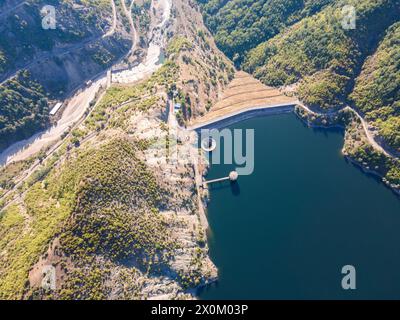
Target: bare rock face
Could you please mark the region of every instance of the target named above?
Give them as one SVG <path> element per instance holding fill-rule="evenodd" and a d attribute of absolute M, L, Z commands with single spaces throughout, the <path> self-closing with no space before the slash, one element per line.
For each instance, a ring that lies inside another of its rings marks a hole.
<path fill-rule="evenodd" d="M 178 0 L 173 2 L 173 11 L 175 15 L 175 20 L 169 33 L 170 40 L 166 50 L 167 57 L 181 66 L 180 71 L 179 80 L 176 84 L 181 102 L 183 102 L 182 117 L 181 123 L 187 123 L 195 118 L 208 112 L 211 107 L 220 97 L 223 91 L 233 79 L 235 71 L 232 63 L 216 46 L 213 38 L 203 23 L 202 16 L 197 6 L 193 1 Z M 186 106 L 190 104 L 190 108 Z"/>

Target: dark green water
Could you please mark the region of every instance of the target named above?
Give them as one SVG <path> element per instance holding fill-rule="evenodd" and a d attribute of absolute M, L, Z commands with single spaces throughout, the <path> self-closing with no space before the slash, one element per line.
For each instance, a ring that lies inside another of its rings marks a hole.
<path fill-rule="evenodd" d="M 255 172 L 250 176 L 240 176 L 237 188 L 232 188 L 229 183 L 214 185 L 211 190 L 211 201 L 207 212 L 211 230 L 209 236 L 210 255 L 219 270 L 219 282 L 199 293 L 201 299 L 317 299 L 400 298 L 400 199 L 375 178 L 365 174 L 344 159 L 340 151 L 343 144 L 343 133 L 335 130 L 315 130 L 307 128 L 292 114 L 255 118 L 232 125 L 228 128 L 255 128 Z M 349 264 L 356 268 L 356 290 L 343 290 L 341 286 L 341 268 Z M 208 178 L 226 176 L 234 165 L 212 165 Z"/>

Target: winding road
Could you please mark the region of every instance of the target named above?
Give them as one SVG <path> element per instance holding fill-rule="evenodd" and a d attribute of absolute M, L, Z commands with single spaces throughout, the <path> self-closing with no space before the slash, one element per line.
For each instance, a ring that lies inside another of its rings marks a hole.
<path fill-rule="evenodd" d="M 94 98 L 101 86 L 107 86 L 107 70 L 95 76 L 92 81 L 93 83 L 82 91 L 73 95 L 62 114 L 61 118 L 56 125 L 43 132 L 40 132 L 25 140 L 19 141 L 10 146 L 0 154 L 0 165 L 4 165 L 9 163 L 12 161 L 17 161 L 26 159 L 39 151 L 44 147 L 52 143 L 61 137 L 62 134 L 82 118 L 90 103 Z M 111 0 L 111 4 L 113 9 L 113 21 L 111 29 L 108 32 L 108 36 L 112 36 L 115 32 L 117 23 L 117 19 L 116 8 L 114 0 Z M 60 54 L 65 54 L 82 46 L 87 45 L 90 41 L 94 41 L 99 39 L 89 40 L 84 43 L 79 44 L 63 51 L 60 47 Z M 50 54 L 45 54 L 44 56 L 36 59 L 29 64 L 37 63 L 38 59 L 48 58 Z"/>
<path fill-rule="evenodd" d="M 324 113 L 320 113 L 312 110 L 307 106 L 298 100 L 295 100 L 290 102 L 284 103 L 267 105 L 255 106 L 246 106 L 238 110 L 208 119 L 202 122 L 202 118 L 197 118 L 197 123 L 187 127 L 187 130 L 197 130 L 215 123 L 252 111 L 263 110 L 270 109 L 273 113 L 275 109 L 277 113 L 282 109 L 286 109 L 289 107 L 293 107 L 293 112 L 295 105 L 299 106 L 307 112 L 316 116 L 333 116 L 337 114 L 337 111 L 328 112 Z M 367 139 L 370 145 L 377 151 L 382 153 L 388 157 L 398 159 L 398 156 L 394 154 L 387 150 L 376 141 L 374 136 L 370 130 L 367 121 L 354 109 L 349 106 L 345 106 L 342 110 L 347 110 L 351 112 L 359 119 L 361 123 Z"/>
<path fill-rule="evenodd" d="M 369 126 L 367 122 L 357 111 L 349 106 L 345 106 L 342 110 L 347 110 L 351 112 L 356 115 L 357 118 L 359 119 L 361 123 L 367 139 L 369 143 L 375 150 L 384 154 L 388 157 L 392 158 L 396 158 L 398 157 L 383 147 L 376 141 L 374 136 L 371 132 L 369 128 Z M 321 115 L 333 115 L 337 112 L 323 113 L 318 113 L 314 111 L 313 111 L 308 107 L 303 104 L 299 101 L 298 100 L 297 105 L 298 105 L 308 112 L 312 114 L 314 114 L 318 116 Z"/>
<path fill-rule="evenodd" d="M 164 27 L 170 16 L 171 6 L 170 0 L 159 0 L 157 6 L 152 5 L 151 10 L 155 10 L 157 11 L 162 10 L 162 17 L 161 22 L 154 26 L 151 30 L 150 42 L 147 51 L 146 57 L 140 64 L 118 72 L 113 72 L 113 82 L 118 83 L 130 84 L 138 81 L 150 75 L 160 67 L 159 60 L 161 52 L 161 46 L 163 45 L 164 33 L 163 35 Z M 131 15 L 129 15 L 130 19 Z"/>
<path fill-rule="evenodd" d="M 96 42 L 103 38 L 109 37 L 115 34 L 117 22 L 117 17 L 116 6 L 114 0 L 110 0 L 113 13 L 113 19 L 111 27 L 109 31 L 105 34 L 98 36 L 92 36 L 78 43 L 70 45 L 63 47 L 56 48 L 49 52 L 43 52 L 23 64 L 17 66 L 17 70 L 12 70 L 0 77 L 0 85 L 2 85 L 10 79 L 16 76 L 18 70 L 28 69 L 35 65 L 39 63 L 50 59 L 54 57 L 61 57 L 66 55 L 72 52 L 80 50 L 86 46 Z M 23 5 L 26 1 L 8 10 L 9 11 L 14 10 Z"/>
<path fill-rule="evenodd" d="M 0 154 L 0 165 L 12 162 L 26 159 L 35 154 L 46 146 L 53 144 L 46 154 L 47 158 L 51 156 L 59 147 L 65 139 L 59 140 L 63 133 L 69 129 L 74 128 L 86 119 L 85 112 L 89 106 L 90 102 L 94 100 L 96 94 L 102 86 L 107 84 L 106 70 L 94 79 L 92 84 L 81 92 L 73 96 L 64 111 L 57 125 L 47 131 L 35 135 L 29 139 L 15 143 Z M 349 109 L 359 118 L 366 136 L 373 148 L 391 158 L 397 158 L 395 155 L 388 151 L 377 142 L 369 129 L 368 124 L 357 111 L 348 106 L 343 109 Z M 150 47 L 147 53 L 145 63 L 129 71 L 145 76 L 155 71 L 156 63 L 153 56 L 154 54 Z M 132 18 L 131 10 L 128 11 L 126 4 L 122 0 L 122 6 L 131 26 L 132 42 L 132 46 L 130 53 L 134 51 L 138 37 Z M 161 30 L 170 17 L 171 4 L 168 0 L 162 0 L 163 18 L 154 30 Z M 117 14 L 114 0 L 110 0 L 113 12 L 113 23 L 110 30 L 105 35 L 110 36 L 115 33 L 117 22 Z M 17 181 L 17 186 L 21 184 L 37 168 L 40 163 L 36 160 L 33 165 L 25 172 L 22 178 Z M 323 115 L 310 109 L 299 101 L 295 103 L 308 112 L 317 115 Z M 248 107 L 242 108 L 239 113 L 250 111 L 253 107 Z M 130 9 L 135 1 L 131 0 Z M 171 112 L 173 113 L 173 104 L 171 103 Z M 3 198 L 10 193 L 8 192 L 1 197 Z M 329 116 L 329 113 L 324 114 Z M 158 45 L 152 44 L 156 47 Z"/>
<path fill-rule="evenodd" d="M 93 109 L 85 116 L 85 112 L 89 106 L 90 102 L 94 100 L 97 93 L 101 86 L 106 86 L 107 82 L 107 70 L 95 78 L 90 86 L 81 92 L 73 96 L 63 113 L 61 118 L 56 125 L 45 132 L 39 133 L 26 140 L 18 142 L 14 144 L 0 154 L 0 164 L 7 164 L 13 161 L 17 161 L 26 159 L 35 154 L 45 147 L 51 145 L 50 149 L 46 153 L 45 160 L 49 158 L 62 144 L 69 135 L 60 140 L 61 135 L 68 130 L 71 131 L 78 126 L 89 116 Z M 11 190 L 5 193 L 0 197 L 3 199 L 19 186 L 37 169 L 40 163 L 37 159 L 26 171 L 22 173 L 22 177 L 16 181 L 15 187 Z M 143 75 L 147 75 L 155 70 L 153 64 L 149 64 L 141 71 Z M 170 10 L 170 5 L 163 8 Z M 115 0 L 111 0 L 113 4 Z M 167 2 L 169 0 L 163 0 Z M 85 140 L 89 138 L 87 136 Z M 130 101 L 124 102 L 129 103 Z"/>
<path fill-rule="evenodd" d="M 0 165 L 4 165 L 14 161 L 18 161 L 26 159 L 38 152 L 43 148 L 59 139 L 62 135 L 83 117 L 90 103 L 94 98 L 99 89 L 107 85 L 107 72 L 110 70 L 106 70 L 94 77 L 92 84 L 81 92 L 74 95 L 69 101 L 60 119 L 55 126 L 44 132 L 37 133 L 28 139 L 14 143 L 0 154 Z M 136 81 L 149 75 L 157 69 L 159 47 L 154 45 L 148 50 L 144 65 L 141 64 L 131 72 Z M 128 11 L 125 11 L 130 20 L 131 26 L 133 26 L 132 35 L 133 44 L 132 48 L 136 48 L 137 33 L 131 16 Z M 114 0 L 111 0 L 113 11 L 114 22 L 109 34 L 114 34 L 117 21 L 116 9 Z M 163 10 L 170 10 L 171 6 L 168 0 L 160 0 L 164 2 Z M 163 17 L 167 17 L 171 14 L 163 12 Z M 122 6 L 127 10 L 126 4 Z M 165 18 L 161 22 L 165 24 Z M 128 54 L 132 54 L 132 49 Z M 120 60 L 125 59 L 123 56 Z"/>

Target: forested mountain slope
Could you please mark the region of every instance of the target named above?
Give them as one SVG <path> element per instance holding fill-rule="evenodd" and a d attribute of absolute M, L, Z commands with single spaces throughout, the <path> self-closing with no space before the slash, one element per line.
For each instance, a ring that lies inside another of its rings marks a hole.
<path fill-rule="evenodd" d="M 55 48 L 78 43 L 83 40 L 103 34 L 109 26 L 110 19 L 112 19 L 110 2 L 106 0 L 94 1 L 49 1 L 45 2 L 36 0 L 14 2 L 14 9 L 4 13 L 0 16 L 2 36 L 0 39 L 0 55 L 2 58 L 0 61 L 0 72 L 3 73 L 19 67 L 41 53 L 50 51 Z M 44 29 L 42 26 L 42 20 L 45 16 L 40 12 L 45 5 L 51 5 L 56 8 L 55 15 L 55 29 Z M 11 1 L 5 1 L 3 7 L 8 6 L 12 8 Z M 17 8 L 15 5 L 19 3 L 23 4 Z"/>
<path fill-rule="evenodd" d="M 203 5 L 204 18 L 207 26 L 214 34 L 217 45 L 231 58 L 233 58 L 236 64 L 240 64 L 246 51 L 253 48 L 260 43 L 269 39 L 280 32 L 285 26 L 289 26 L 303 17 L 311 15 L 330 3 L 334 2 L 334 0 L 233 0 L 229 1 L 225 0 L 199 0 Z"/>
<path fill-rule="evenodd" d="M 400 52 L 400 22 L 390 27 L 375 54 L 367 59 L 360 76 L 357 78 L 356 85 L 351 97 L 354 101 L 356 107 L 365 114 L 367 119 L 373 123 L 379 130 L 379 135 L 395 150 L 400 154 Z"/>
<path fill-rule="evenodd" d="M 174 99 L 182 104 L 181 118 L 203 112 L 208 99 L 216 100 L 218 92 L 223 90 L 233 73 L 233 66 L 216 47 L 202 23 L 201 15 L 186 1 L 175 0 L 172 4 L 174 15 L 167 23 L 164 31 L 166 59 L 163 65 L 149 77 L 141 81 L 122 85 L 114 83 L 98 99 L 84 121 L 62 140 L 62 145 L 43 159 L 30 175 L 26 175 L 25 170 L 32 167 L 29 161 L 7 165 L 2 172 L 3 186 L 11 192 L 0 200 L 0 299 L 173 299 L 192 298 L 196 287 L 216 279 L 217 271 L 208 256 L 207 240 L 200 209 L 205 192 L 197 187 L 198 174 L 192 162 L 176 163 L 177 154 L 185 161 L 187 156 L 196 154 L 197 148 L 184 138 L 167 122 L 166 105 Z M 52 275 L 56 276 L 54 287 L 46 285 L 46 280 Z M 20 178 L 24 179 L 19 188 L 11 185 Z"/>
<path fill-rule="evenodd" d="M 10 141 L 27 137 L 34 132 L 45 127 L 49 120 L 49 110 L 47 101 L 42 87 L 29 78 L 29 73 L 25 71 L 21 71 L 17 75 L 0 86 L 0 149 L 8 145 Z"/>
<path fill-rule="evenodd" d="M 377 127 L 379 135 L 383 138 L 383 143 L 399 152 L 400 131 L 398 118 L 399 66 L 398 42 L 399 36 L 397 23 L 400 19 L 400 0 L 334 0 L 330 1 L 278 0 L 245 0 L 211 1 L 199 0 L 202 4 L 203 14 L 207 25 L 214 34 L 218 44 L 225 53 L 235 60 L 237 66 L 251 73 L 265 84 L 275 86 L 284 86 L 290 91 L 296 93 L 303 102 L 312 108 L 324 112 L 335 111 L 347 105 L 354 106 L 365 115 L 370 124 Z M 343 28 L 343 23 L 346 19 L 343 9 L 347 5 L 354 6 L 356 14 L 356 29 Z"/>
<path fill-rule="evenodd" d="M 392 0 L 353 1 L 357 14 L 357 25 L 355 30 L 347 30 L 342 27 L 342 9 L 344 2 L 338 1 L 336 5 L 327 7 L 319 13 L 311 17 L 306 18 L 280 34 L 250 51 L 246 57 L 243 68 L 253 73 L 265 83 L 277 86 L 293 84 L 303 79 L 298 88 L 300 98 L 306 103 L 313 107 L 325 109 L 339 107 L 343 105 L 352 88 L 352 84 L 367 56 L 373 52 L 387 29 L 398 19 L 400 12 L 399 2 Z"/>

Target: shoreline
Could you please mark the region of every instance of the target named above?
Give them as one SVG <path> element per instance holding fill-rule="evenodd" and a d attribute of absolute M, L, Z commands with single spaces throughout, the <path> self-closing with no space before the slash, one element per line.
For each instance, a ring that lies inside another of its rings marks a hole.
<path fill-rule="evenodd" d="M 311 128 L 327 129 L 332 128 L 338 128 L 346 131 L 346 126 L 339 124 L 322 125 L 314 124 L 301 117 L 296 110 L 299 108 L 307 113 L 314 113 L 297 100 L 296 102 L 283 104 L 272 105 L 264 105 L 245 108 L 241 110 L 218 117 L 212 120 L 190 126 L 184 129 L 189 131 L 191 130 L 198 131 L 204 129 L 220 129 L 239 122 L 256 117 L 265 116 L 276 115 L 288 113 L 294 113 L 298 119 Z M 344 158 L 348 160 L 354 165 L 358 167 L 366 174 L 371 174 L 379 178 L 382 183 L 399 197 L 400 195 L 400 190 L 393 187 L 389 183 L 385 181 L 385 177 L 381 174 L 373 170 L 365 168 L 365 167 L 350 156 L 345 154 L 342 148 L 341 153 Z"/>
<path fill-rule="evenodd" d="M 186 130 L 191 130 L 198 131 L 202 129 L 220 129 L 236 123 L 250 119 L 255 117 L 276 115 L 293 113 L 299 120 L 309 128 L 322 129 L 331 129 L 336 128 L 345 131 L 347 126 L 338 123 L 324 125 L 314 124 L 301 116 L 297 111 L 297 107 L 306 112 L 310 113 L 309 109 L 300 103 L 297 104 L 283 105 L 277 105 L 276 107 L 264 106 L 251 107 L 244 110 L 222 116 L 214 120 L 207 121 L 205 123 L 186 128 Z M 343 148 L 341 153 L 345 161 L 351 163 L 356 168 L 362 171 L 362 174 L 371 175 L 396 195 L 400 197 L 400 190 L 392 187 L 389 183 L 385 181 L 383 176 L 379 173 L 366 167 L 345 153 Z M 201 202 L 203 213 L 207 222 L 207 243 L 209 242 L 208 235 L 210 228 L 208 221 L 208 207 L 207 203 L 211 201 L 211 198 L 209 188 L 206 188 L 209 197 L 200 196 L 203 200 Z M 195 295 L 197 299 L 202 291 L 218 283 L 219 277 L 219 273 L 217 277 L 208 283 L 202 284 L 195 288 Z M 205 173 L 209 170 L 205 170 L 201 174 L 203 180 Z M 345 144 L 345 138 L 343 135 L 343 141 Z M 219 272 L 218 266 L 216 266 L 218 274 Z"/>
<path fill-rule="evenodd" d="M 209 120 L 203 123 L 195 124 L 186 128 L 186 130 L 193 130 L 195 131 L 203 129 L 216 128 L 221 128 L 245 120 L 252 118 L 261 114 L 264 115 L 273 115 L 294 112 L 295 108 L 298 104 L 296 100 L 295 102 L 273 105 L 262 105 L 248 108 L 224 115 L 212 120 Z"/>
<path fill-rule="evenodd" d="M 351 157 L 342 153 L 345 159 L 358 168 L 365 174 L 374 176 L 375 178 L 379 178 L 379 181 L 386 187 L 395 194 L 395 195 L 400 196 L 400 190 L 398 190 L 392 187 L 386 182 L 383 179 L 382 175 L 381 175 L 376 171 L 369 169 L 366 168 L 361 164 L 357 161 L 355 160 Z"/>

